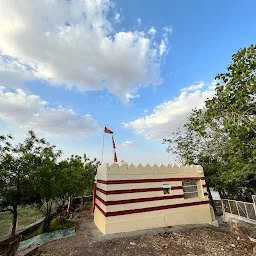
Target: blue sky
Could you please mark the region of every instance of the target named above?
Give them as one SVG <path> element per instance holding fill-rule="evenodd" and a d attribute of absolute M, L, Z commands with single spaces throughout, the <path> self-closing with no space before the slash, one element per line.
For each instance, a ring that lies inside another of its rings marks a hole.
<path fill-rule="evenodd" d="M 118 158 L 130 163 L 157 164 L 173 163 L 175 158 L 165 152 L 165 146 L 161 144 L 162 138 L 169 137 L 179 127 L 183 125 L 192 108 L 201 108 L 206 98 L 214 96 L 214 78 L 217 73 L 224 72 L 231 60 L 231 56 L 240 48 L 248 46 L 256 41 L 256 30 L 255 1 L 176 1 L 121 0 L 75 1 L 30 1 L 17 3 L 13 0 L 5 0 L 0 3 L 0 108 L 0 127 L 2 133 L 13 133 L 18 139 L 22 139 L 27 130 L 32 129 L 64 150 L 64 156 L 74 153 L 81 154 L 85 153 L 101 160 L 103 128 L 105 126 L 114 131 Z M 105 135 L 104 161 L 112 162 L 111 136 Z"/>

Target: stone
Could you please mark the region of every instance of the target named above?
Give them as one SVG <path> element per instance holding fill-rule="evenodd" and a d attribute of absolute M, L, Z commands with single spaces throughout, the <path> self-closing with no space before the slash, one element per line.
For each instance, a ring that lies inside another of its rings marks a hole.
<path fill-rule="evenodd" d="M 248 238 L 250 232 L 247 227 L 243 222 L 239 222 L 239 221 L 234 219 L 230 219 L 228 225 L 229 223 L 229 229 L 230 233 L 234 234 L 235 235 L 240 237 L 241 238 Z"/>

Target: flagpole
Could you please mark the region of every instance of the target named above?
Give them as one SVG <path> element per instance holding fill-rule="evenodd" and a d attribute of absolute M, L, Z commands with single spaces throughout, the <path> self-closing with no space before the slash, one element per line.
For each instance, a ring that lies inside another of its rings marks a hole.
<path fill-rule="evenodd" d="M 113 141 L 113 133 L 112 135 L 112 146 L 113 152 L 114 152 Z M 113 154 L 114 154 L 114 153 L 113 153 Z"/>
<path fill-rule="evenodd" d="M 112 133 L 112 140 L 113 146 L 113 150 L 114 162 L 117 162 L 116 152 L 116 148 L 114 140 L 114 137 Z"/>
<path fill-rule="evenodd" d="M 114 164 L 115 162 L 115 148 L 113 143 L 113 152 Z M 112 143 L 114 141 L 113 134 L 112 135 Z"/>
<path fill-rule="evenodd" d="M 102 165 L 103 163 L 103 158 L 104 144 L 104 140 L 105 130 L 104 128 L 103 137 L 103 141 L 102 154 Z"/>

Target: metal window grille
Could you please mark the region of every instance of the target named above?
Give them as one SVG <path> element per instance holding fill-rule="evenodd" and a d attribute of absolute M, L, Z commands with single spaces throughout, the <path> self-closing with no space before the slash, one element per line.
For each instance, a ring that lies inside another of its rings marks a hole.
<path fill-rule="evenodd" d="M 184 198 L 186 199 L 190 198 L 194 198 L 198 197 L 198 192 L 197 181 L 195 180 L 191 180 L 187 181 L 182 181 L 183 190 L 184 194 Z"/>

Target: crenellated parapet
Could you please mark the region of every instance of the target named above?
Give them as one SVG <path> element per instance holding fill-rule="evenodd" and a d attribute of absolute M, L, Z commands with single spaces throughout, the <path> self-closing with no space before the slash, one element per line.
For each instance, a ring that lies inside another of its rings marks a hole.
<path fill-rule="evenodd" d="M 98 174 L 101 175 L 123 175 L 144 174 L 178 174 L 176 175 L 185 174 L 193 174 L 191 173 L 203 175 L 203 168 L 199 165 L 188 165 L 184 166 L 180 165 L 169 165 L 171 164 L 166 165 L 160 164 L 162 165 L 141 165 L 143 164 L 135 165 L 131 164 L 129 165 L 125 164 L 119 165 L 115 163 L 113 164 L 104 164 L 98 167 Z"/>

